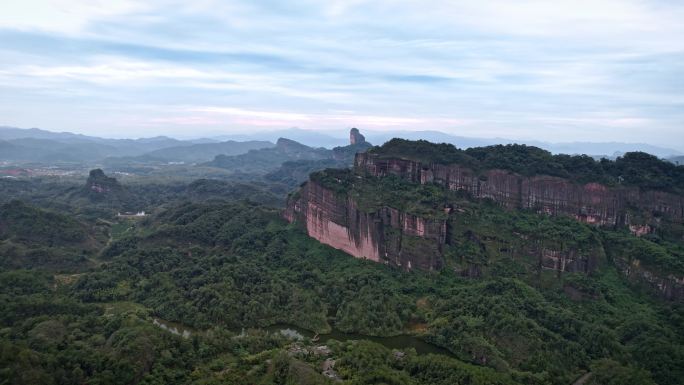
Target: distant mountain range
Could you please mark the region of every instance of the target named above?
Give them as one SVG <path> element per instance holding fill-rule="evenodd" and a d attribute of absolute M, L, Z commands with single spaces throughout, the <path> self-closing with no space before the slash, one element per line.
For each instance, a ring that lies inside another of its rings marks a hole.
<path fill-rule="evenodd" d="M 674 156 L 676 157 L 672 157 L 668 158 L 668 160 L 678 165 L 684 165 L 684 156 Z"/>
<path fill-rule="evenodd" d="M 215 156 L 220 155 L 232 156 L 246 153 L 251 150 L 272 148 L 274 144 L 267 141 L 247 141 L 241 142 L 229 140 L 224 142 L 188 144 L 164 148 L 156 150 L 134 157 L 111 157 L 104 160 L 105 165 L 111 165 L 134 162 L 144 163 L 155 162 L 160 162 L 164 163 L 173 162 L 196 163 L 206 162 L 212 160 Z"/>
<path fill-rule="evenodd" d="M 255 174 L 262 174 L 277 171 L 285 162 L 301 162 L 296 164 L 289 163 L 287 167 L 292 173 L 303 167 L 315 169 L 319 167 L 347 167 L 353 163 L 354 155 L 358 152 L 362 152 L 373 146 L 366 141 L 336 147 L 331 150 L 323 147 L 311 147 L 286 138 L 278 138 L 275 147 L 252 150 L 246 153 L 232 156 L 224 155 L 218 155 L 211 161 L 204 164 L 206 166 L 224 168 L 239 172 Z"/>
<path fill-rule="evenodd" d="M 26 129 L 0 126 L 0 161 L 97 163 L 107 165 L 119 165 L 125 163 L 166 163 L 173 162 L 196 163 L 208 162 L 218 155 L 231 156 L 245 154 L 251 150 L 274 148 L 274 144 L 280 137 L 314 148 L 329 148 L 346 146 L 350 141 L 346 134 L 331 134 L 294 128 L 283 130 L 182 140 L 162 136 L 137 139 L 110 139 L 65 132 L 54 132 L 36 128 Z M 586 154 L 596 157 L 614 158 L 629 151 L 642 151 L 664 158 L 673 159 L 684 154 L 678 150 L 641 143 L 605 142 L 581 142 L 553 143 L 537 141 L 522 141 L 503 138 L 478 138 L 457 136 L 438 131 L 364 131 L 367 142 L 381 144 L 395 137 L 413 140 L 423 139 L 428 141 L 451 143 L 460 148 L 478 147 L 499 144 L 522 143 L 539 147 L 555 153 Z M 291 156 L 283 161 L 298 159 Z"/>
<path fill-rule="evenodd" d="M 383 144 L 393 138 L 399 138 L 411 140 L 425 140 L 436 143 L 450 143 L 460 148 L 480 147 L 498 144 L 524 144 L 539 147 L 554 153 L 585 154 L 597 157 L 614 158 L 627 152 L 638 151 L 646 152 L 662 158 L 680 155 L 684 155 L 683 151 L 642 143 L 608 142 L 566 142 L 556 143 L 528 140 L 517 140 L 505 138 L 483 138 L 458 136 L 438 131 L 427 130 L 421 131 L 373 131 L 363 130 L 367 141 L 379 145 Z M 331 147 L 347 145 L 348 141 L 347 133 L 336 135 L 295 128 L 250 134 L 228 135 L 217 137 L 223 140 L 231 139 L 236 140 L 263 140 L 274 141 L 281 137 L 288 138 L 313 147 Z"/>
<path fill-rule="evenodd" d="M 306 145 L 312 147 L 320 147 L 331 148 L 339 146 L 344 146 L 350 143 L 347 130 L 339 135 L 332 135 L 325 133 L 309 130 L 294 128 L 289 129 L 271 131 L 257 132 L 246 134 L 236 134 L 211 137 L 211 139 L 222 141 L 229 140 L 241 141 L 252 140 L 259 140 L 275 142 L 280 138 L 286 138 Z"/>
<path fill-rule="evenodd" d="M 136 162 L 182 162 L 191 163 L 208 161 L 220 154 L 238 155 L 253 149 L 273 147 L 275 144 L 265 141 L 254 141 L 242 142 L 230 141 L 222 142 L 210 139 L 180 140 L 162 136 L 150 138 L 132 139 L 108 139 L 64 132 L 57 133 L 34 128 L 30 129 L 22 129 L 10 127 L 0 127 L 0 161 L 39 162 L 51 163 L 56 162 L 93 163 L 116 164 Z"/>

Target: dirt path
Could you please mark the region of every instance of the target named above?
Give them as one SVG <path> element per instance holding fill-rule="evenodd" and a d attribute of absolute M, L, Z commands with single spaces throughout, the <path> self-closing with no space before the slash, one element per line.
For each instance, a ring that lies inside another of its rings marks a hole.
<path fill-rule="evenodd" d="M 574 385 L 583 385 L 591 378 L 592 374 L 591 372 L 588 372 L 576 380 L 573 384 Z"/>

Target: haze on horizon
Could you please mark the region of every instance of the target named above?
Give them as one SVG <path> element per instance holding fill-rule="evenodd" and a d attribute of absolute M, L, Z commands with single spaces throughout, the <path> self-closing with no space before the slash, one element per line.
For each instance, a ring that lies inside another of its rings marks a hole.
<path fill-rule="evenodd" d="M 439 130 L 453 135 L 552 141 L 608 141 L 641 142 L 684 150 L 684 2 L 655 0 L 461 1 L 287 1 L 194 1 L 8 0 L 0 4 L 0 125 L 41 128 L 109 137 L 171 136 L 194 137 L 284 129 L 290 127 L 339 132 L 353 126 L 371 130 Z"/>

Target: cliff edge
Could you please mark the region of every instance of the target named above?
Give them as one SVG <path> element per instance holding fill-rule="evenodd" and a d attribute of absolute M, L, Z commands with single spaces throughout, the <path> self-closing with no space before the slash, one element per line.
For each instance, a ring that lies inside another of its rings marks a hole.
<path fill-rule="evenodd" d="M 505 168 L 488 168 L 487 152 L 502 153 L 513 151 L 539 154 L 537 149 L 524 147 L 477 149 L 470 153 L 445 145 L 414 142 L 419 151 L 403 155 L 397 153 L 397 143 L 391 142 L 356 155 L 352 170 L 327 169 L 313 174 L 300 190 L 289 197 L 284 215 L 288 221 L 301 223 L 311 237 L 358 258 L 368 259 L 405 269 L 439 270 L 448 265 L 465 276 L 476 277 L 501 268 L 497 264 L 520 263 L 525 271 L 552 271 L 558 274 L 577 272 L 591 273 L 609 260 L 629 278 L 646 283 L 670 298 L 684 298 L 684 268 L 678 244 L 684 237 L 684 199 L 679 190 L 680 179 L 675 178 L 665 188 L 656 189 L 658 182 L 652 167 L 648 166 L 652 185 L 640 186 L 633 182 L 638 176 L 622 177 L 619 162 L 587 164 L 608 171 L 585 174 L 557 169 L 545 174 L 525 173 L 526 168 L 547 167 L 541 163 L 536 166 L 527 159 L 504 162 Z M 643 242 L 628 249 L 622 249 L 610 242 L 604 232 L 626 235 Z M 574 162 L 587 163 L 584 157 L 570 157 L 565 167 L 572 171 Z M 487 201 L 500 208 L 492 209 L 491 220 L 482 214 Z M 656 251 L 634 253 L 642 247 L 661 247 Z M 682 171 L 657 164 L 672 175 Z M 641 170 L 632 168 L 630 172 L 637 175 Z M 543 218 L 560 218 L 550 222 Z M 518 163 L 525 163 L 522 170 Z"/>

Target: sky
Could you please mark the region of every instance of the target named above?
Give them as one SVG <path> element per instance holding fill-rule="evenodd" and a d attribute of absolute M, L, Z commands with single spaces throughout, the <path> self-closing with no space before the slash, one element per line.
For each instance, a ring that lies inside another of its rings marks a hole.
<path fill-rule="evenodd" d="M 176 1 L 148 0 L 3 0 L 0 4 L 0 125 L 32 127 L 110 137 L 142 137 L 160 135 L 191 137 L 283 129 L 293 127 L 342 133 L 353 126 L 368 130 L 437 130 L 456 135 L 552 141 L 616 141 L 649 143 L 684 150 L 684 2 L 652 0 L 483 0 L 461 1 L 400 0 Z"/>

